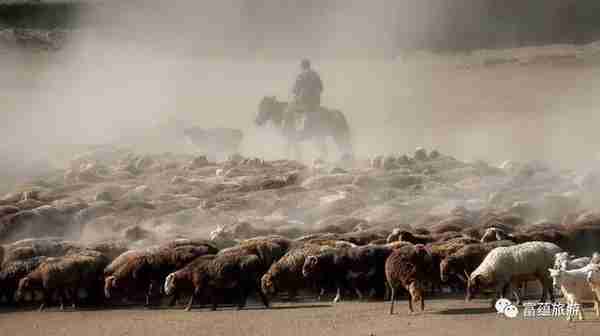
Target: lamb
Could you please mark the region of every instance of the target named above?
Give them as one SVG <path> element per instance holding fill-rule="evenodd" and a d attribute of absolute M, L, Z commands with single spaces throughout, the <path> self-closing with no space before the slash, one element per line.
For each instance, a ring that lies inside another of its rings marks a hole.
<path fill-rule="evenodd" d="M 4 264 L 0 273 L 0 300 L 4 295 L 9 304 L 13 302 L 14 298 L 20 279 L 26 276 L 35 269 L 48 258 L 44 257 L 33 257 L 33 258 L 9 262 Z"/>
<path fill-rule="evenodd" d="M 588 276 L 591 271 L 595 269 L 600 269 L 598 265 L 590 264 L 582 268 L 570 270 L 556 269 L 549 268 L 548 270 L 555 287 L 560 287 L 562 293 L 568 304 L 575 304 L 579 305 L 583 300 L 594 300 L 596 313 L 598 313 L 598 302 L 590 285 L 588 280 Z M 578 309 L 578 316 L 580 320 L 584 319 L 583 309 Z M 568 320 L 572 319 L 572 315 L 567 315 Z"/>
<path fill-rule="evenodd" d="M 44 300 L 39 309 L 41 311 L 48 305 L 54 293 L 58 294 L 60 301 L 60 309 L 63 310 L 66 298 L 70 297 L 72 301 L 73 309 L 78 305 L 78 289 L 86 289 L 93 291 L 100 283 L 102 272 L 108 263 L 107 258 L 101 254 L 95 251 L 85 251 L 84 253 L 74 254 L 58 258 L 49 258 L 45 260 L 33 271 L 19 281 L 16 297 L 19 301 L 23 296 L 24 292 L 28 290 L 42 290 L 44 294 Z"/>
<path fill-rule="evenodd" d="M 257 291 L 265 307 L 269 309 L 269 301 L 260 289 L 260 278 L 262 274 L 263 262 L 257 255 L 249 255 L 230 253 L 223 255 L 218 255 L 213 259 L 197 268 L 193 269 L 192 277 L 194 286 L 194 290 L 189 303 L 186 309 L 190 310 L 195 300 L 199 297 L 201 293 L 207 294 L 210 298 L 212 303 L 212 310 L 216 310 L 217 306 L 216 291 L 236 289 L 240 291 L 240 300 L 238 305 L 238 309 L 242 309 L 245 305 L 248 294 L 252 291 Z"/>
<path fill-rule="evenodd" d="M 267 295 L 272 296 L 283 291 L 287 292 L 290 298 L 295 298 L 299 290 L 307 287 L 307 282 L 302 273 L 302 269 L 307 256 L 317 254 L 325 250 L 331 249 L 330 247 L 313 244 L 308 244 L 291 250 L 287 253 L 278 261 L 271 266 L 267 272 L 261 277 L 261 285 L 263 292 Z"/>
<path fill-rule="evenodd" d="M 406 245 L 394 250 L 385 262 L 385 273 L 388 286 L 391 292 L 391 298 L 390 314 L 394 314 L 394 304 L 397 292 L 401 287 L 407 290 L 409 294 L 409 309 L 411 313 L 414 312 L 413 307 L 413 303 L 420 302 L 422 312 L 424 309 L 424 302 L 423 283 L 426 279 L 426 273 L 430 266 L 427 262 L 428 257 L 426 251 L 421 245 L 415 246 Z"/>
<path fill-rule="evenodd" d="M 467 296 L 467 302 L 479 291 L 485 287 L 492 287 L 495 289 L 496 297 L 504 297 L 505 292 L 511 283 L 536 279 L 540 282 L 543 288 L 542 301 L 545 301 L 547 293 L 550 292 L 550 299 L 554 301 L 554 296 L 551 285 L 551 280 L 546 270 L 553 266 L 554 262 L 554 255 L 562 251 L 559 247 L 552 243 L 546 242 L 528 242 L 526 243 L 505 247 L 498 247 L 489 252 L 482 262 L 471 274 L 468 281 Z"/>
<path fill-rule="evenodd" d="M 554 269 L 570 270 L 582 268 L 590 263 L 591 259 L 590 257 L 584 257 L 571 259 L 571 256 L 566 252 L 562 252 L 555 255 Z"/>

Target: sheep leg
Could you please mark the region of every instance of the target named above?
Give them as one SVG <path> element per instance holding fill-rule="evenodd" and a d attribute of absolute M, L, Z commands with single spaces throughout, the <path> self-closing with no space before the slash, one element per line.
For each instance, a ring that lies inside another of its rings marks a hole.
<path fill-rule="evenodd" d="M 185 309 L 187 312 L 191 311 L 194 301 L 198 295 L 199 293 L 199 288 L 196 287 L 192 293 L 190 297 L 190 299 Z"/>
<path fill-rule="evenodd" d="M 43 290 L 43 299 L 41 304 L 38 310 L 40 311 L 40 312 L 44 310 L 46 306 L 50 306 L 50 302 L 52 294 L 52 291 L 48 290 Z"/>
<path fill-rule="evenodd" d="M 425 306 L 424 301 L 424 297 L 422 294 L 421 299 L 421 311 L 424 311 Z"/>
<path fill-rule="evenodd" d="M 241 286 L 239 290 L 240 298 L 239 296 L 240 300 L 238 306 L 238 310 L 240 310 L 245 307 L 248 294 L 248 293 L 247 289 L 242 286 Z"/>
<path fill-rule="evenodd" d="M 363 295 L 359 289 L 357 288 L 355 288 L 355 291 L 359 300 L 363 300 Z"/>
<path fill-rule="evenodd" d="M 325 289 L 323 288 L 321 288 L 319 293 L 317 297 L 317 301 L 321 301 L 322 295 L 323 297 L 325 293 Z"/>
<path fill-rule="evenodd" d="M 266 309 L 270 307 L 269 301 L 267 297 L 262 291 L 260 285 L 261 284 L 257 284 L 257 292 L 258 292 L 261 299 Z"/>
<path fill-rule="evenodd" d="M 180 296 L 179 291 L 176 290 L 171 299 L 169 303 L 169 307 L 173 307 L 177 302 L 178 301 Z"/>
<path fill-rule="evenodd" d="M 409 290 L 408 292 L 408 295 L 409 313 L 413 313 L 414 311 L 413 306 L 412 302 L 413 304 L 413 297 Z"/>
<path fill-rule="evenodd" d="M 597 297 L 594 301 L 594 309 L 597 317 L 600 318 L 600 302 Z"/>
<path fill-rule="evenodd" d="M 333 300 L 333 303 L 337 303 L 338 302 L 341 300 L 341 286 L 338 286 L 337 289 L 336 295 Z"/>
<path fill-rule="evenodd" d="M 62 311 L 64 311 L 64 304 L 66 297 L 66 289 L 57 289 L 57 291 L 59 298 L 60 306 L 59 304 L 59 309 Z"/>
<path fill-rule="evenodd" d="M 153 289 L 153 282 L 150 282 L 150 283 L 148 286 L 147 292 L 145 298 L 146 300 L 145 305 L 146 307 L 150 307 L 150 303 Z"/>
<path fill-rule="evenodd" d="M 395 296 L 395 289 L 394 287 L 390 287 L 390 289 L 391 295 L 390 293 L 391 298 L 390 315 L 393 315 L 394 306 Z"/>

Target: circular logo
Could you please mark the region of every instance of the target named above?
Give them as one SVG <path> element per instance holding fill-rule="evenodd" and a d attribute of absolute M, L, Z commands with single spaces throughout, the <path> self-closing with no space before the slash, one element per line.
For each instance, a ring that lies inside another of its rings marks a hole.
<path fill-rule="evenodd" d="M 513 305 L 508 305 L 504 310 L 504 314 L 506 317 L 513 318 L 517 317 L 519 312 L 517 307 Z"/>
<path fill-rule="evenodd" d="M 495 309 L 496 309 L 498 313 L 504 313 L 504 312 L 506 308 L 507 307 L 512 305 L 509 299 L 501 298 L 495 302 Z"/>

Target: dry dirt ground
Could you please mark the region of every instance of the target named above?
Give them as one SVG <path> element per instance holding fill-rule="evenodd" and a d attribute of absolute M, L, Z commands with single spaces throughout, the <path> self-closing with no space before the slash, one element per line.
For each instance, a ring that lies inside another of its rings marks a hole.
<path fill-rule="evenodd" d="M 558 335 L 580 336 L 597 335 L 600 331 L 600 320 L 595 319 L 591 306 L 584 309 L 589 320 L 570 323 L 564 320 L 540 319 L 509 319 L 499 315 L 489 307 L 489 300 L 475 300 L 469 304 L 458 298 L 427 300 L 425 313 L 408 314 L 406 301 L 400 301 L 395 316 L 388 315 L 389 302 L 343 302 L 334 306 L 327 303 L 304 302 L 300 303 L 274 303 L 273 308 L 268 311 L 257 305 L 250 305 L 248 310 L 239 311 L 223 308 L 216 312 L 200 309 L 189 313 L 179 309 L 157 309 L 151 310 L 133 307 L 111 310 L 57 311 L 53 309 L 42 313 L 34 311 L 16 313 L 7 311 L 0 312 L 0 335 L 46 336 L 61 335 L 83 335 L 87 336 L 104 335 L 145 335 L 225 335 L 229 336 L 242 335 L 378 335 L 450 335 L 530 335 L 535 336 Z"/>

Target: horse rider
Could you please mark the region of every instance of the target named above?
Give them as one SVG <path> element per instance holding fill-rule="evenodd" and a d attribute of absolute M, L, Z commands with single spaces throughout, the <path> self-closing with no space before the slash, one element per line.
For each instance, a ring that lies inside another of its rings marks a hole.
<path fill-rule="evenodd" d="M 301 72 L 296 78 L 292 92 L 293 94 L 293 100 L 289 117 L 295 119 L 294 113 L 304 113 L 307 123 L 312 121 L 311 115 L 317 112 L 320 106 L 321 96 L 323 89 L 323 85 L 320 77 L 317 72 L 312 69 L 311 66 L 310 60 L 304 58 L 301 62 Z"/>

